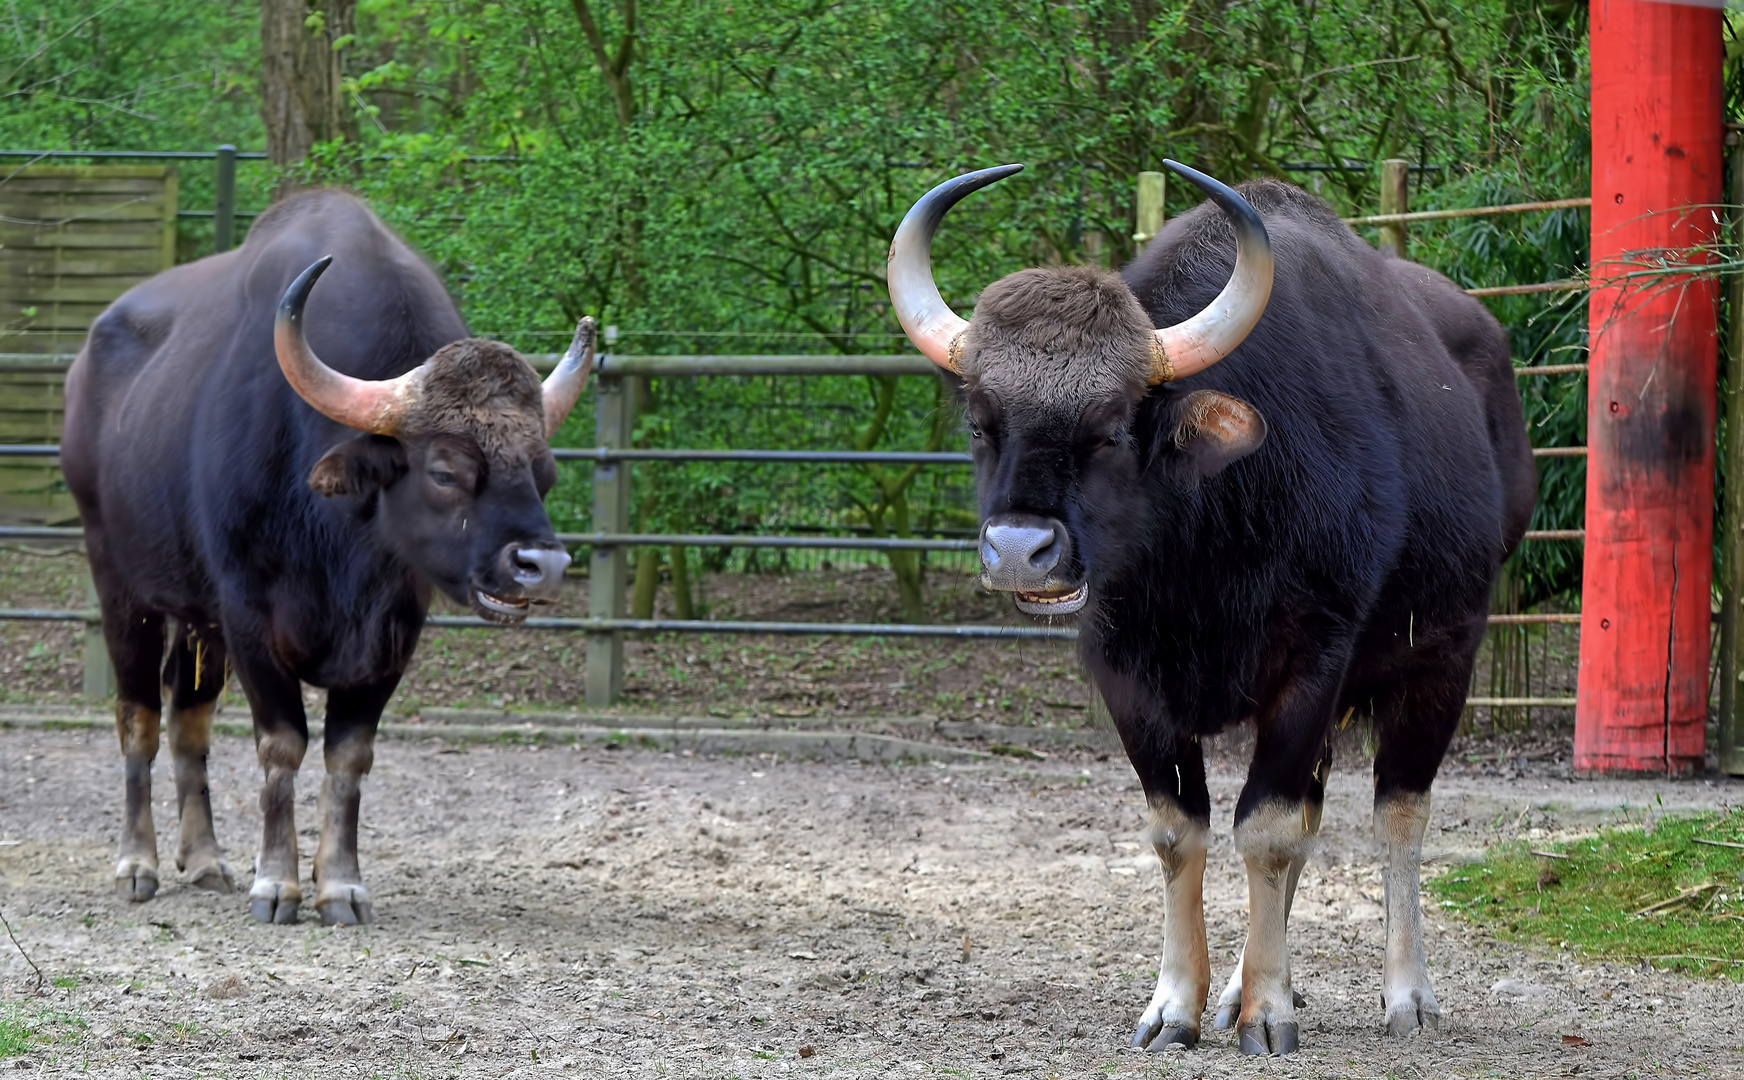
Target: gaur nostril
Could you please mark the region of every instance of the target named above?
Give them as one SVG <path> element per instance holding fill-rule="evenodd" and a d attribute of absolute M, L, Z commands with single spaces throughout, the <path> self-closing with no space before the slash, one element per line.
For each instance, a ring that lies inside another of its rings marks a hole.
<path fill-rule="evenodd" d="M 511 556 L 512 574 L 518 584 L 529 589 L 561 581 L 563 573 L 571 560 L 566 551 L 540 548 L 530 549 L 513 549 Z"/>
<path fill-rule="evenodd" d="M 1054 535 L 1051 531 L 1046 537 L 1042 545 L 1031 552 L 1028 559 L 1029 564 L 1032 569 L 1043 572 L 1053 569 L 1059 561 L 1061 553 L 1061 546 L 1056 540 Z"/>
<path fill-rule="evenodd" d="M 1011 574 L 1013 583 L 1046 578 L 1064 559 L 1067 548 L 1062 531 L 1056 526 L 1039 527 L 1025 523 L 1012 523 L 1008 520 L 999 523 L 989 522 L 984 529 L 980 551 L 984 570 L 1002 579 Z"/>

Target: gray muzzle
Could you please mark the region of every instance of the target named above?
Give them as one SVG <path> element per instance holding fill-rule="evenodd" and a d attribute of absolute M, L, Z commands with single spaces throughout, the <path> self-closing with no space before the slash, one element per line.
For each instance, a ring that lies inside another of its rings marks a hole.
<path fill-rule="evenodd" d="M 1043 593 L 1071 588 L 1075 583 L 1063 581 L 1056 575 L 1069 564 L 1070 540 L 1062 522 L 1026 513 L 994 516 L 984 523 L 981 534 L 982 585 L 990 590 L 1032 593 Z"/>

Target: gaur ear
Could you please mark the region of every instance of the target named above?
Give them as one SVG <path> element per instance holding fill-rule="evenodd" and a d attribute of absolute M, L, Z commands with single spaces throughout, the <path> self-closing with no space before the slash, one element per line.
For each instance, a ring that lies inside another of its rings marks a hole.
<path fill-rule="evenodd" d="M 340 444 L 332 449 L 317 462 L 308 478 L 309 488 L 326 497 L 363 494 L 390 486 L 408 471 L 405 451 L 396 439 L 385 436 L 365 434 Z"/>
<path fill-rule="evenodd" d="M 1198 390 L 1187 395 L 1180 404 L 1172 437 L 1173 446 L 1192 470 L 1196 479 L 1208 479 L 1228 465 L 1258 449 L 1266 439 L 1266 423 L 1256 409 L 1241 399 L 1212 390 Z"/>

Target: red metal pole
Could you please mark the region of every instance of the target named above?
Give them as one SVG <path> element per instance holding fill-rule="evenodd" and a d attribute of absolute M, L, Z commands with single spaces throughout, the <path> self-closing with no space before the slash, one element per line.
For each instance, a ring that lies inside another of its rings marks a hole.
<path fill-rule="evenodd" d="M 1715 405 L 1717 280 L 1653 270 L 1690 261 L 1692 249 L 1719 240 L 1722 200 L 1721 9 L 1643 0 L 1592 0 L 1590 8 L 1592 83 L 1592 211 L 1589 402 L 1584 577 L 1574 764 L 1577 771 L 1683 773 L 1701 769 L 1708 698 Z"/>

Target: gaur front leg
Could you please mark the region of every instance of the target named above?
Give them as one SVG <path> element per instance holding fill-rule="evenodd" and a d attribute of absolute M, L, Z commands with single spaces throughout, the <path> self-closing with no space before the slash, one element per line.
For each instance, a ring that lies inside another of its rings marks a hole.
<path fill-rule="evenodd" d="M 224 642 L 216 627 L 179 628 L 164 668 L 164 683 L 170 702 L 168 729 L 177 791 L 180 835 L 176 863 L 195 887 L 225 893 L 235 889 L 234 873 L 223 857 L 215 836 L 207 768 L 214 706 L 225 685 L 226 669 Z"/>
<path fill-rule="evenodd" d="M 252 709 L 257 756 L 264 774 L 259 803 L 263 818 L 262 838 L 255 866 L 255 879 L 250 892 L 251 917 L 263 923 L 295 924 L 302 897 L 299 882 L 299 862 L 294 809 L 296 776 L 307 750 L 308 733 L 299 680 L 270 657 L 238 648 L 232 651 L 233 665 Z"/>
<path fill-rule="evenodd" d="M 1141 775 L 1155 778 L 1145 786 L 1151 811 L 1151 839 L 1163 867 L 1165 891 L 1163 945 L 1156 988 L 1131 1041 L 1131 1046 L 1158 1049 L 1177 1043 L 1191 1049 L 1197 1045 L 1210 984 L 1210 974 L 1203 906 L 1203 888 L 1209 820 L 1209 799 L 1201 747 L 1196 741 L 1187 741 L 1149 764 Z"/>
<path fill-rule="evenodd" d="M 362 780 L 373 766 L 373 747 L 381 713 L 400 679 L 397 674 L 386 680 L 361 688 L 336 689 L 329 692 L 325 744 L 326 774 L 320 796 L 322 827 L 314 865 L 314 876 L 317 886 L 316 906 L 324 925 L 354 925 L 374 922 L 373 905 L 361 878 L 357 844 Z"/>
<path fill-rule="evenodd" d="M 1243 1054 L 1290 1053 L 1299 1048 L 1300 1038 L 1287 944 L 1288 915 L 1297 882 L 1318 831 L 1329 737 L 1341 663 L 1331 649 L 1319 656 L 1320 670 L 1295 675 L 1259 717 L 1253 759 L 1235 814 L 1235 845 L 1247 868 L 1249 891 L 1249 929 L 1242 957 L 1238 1041 Z"/>
<path fill-rule="evenodd" d="M 1329 740 L 1313 776 L 1305 799 L 1304 824 L 1311 838 L 1319 834 L 1323 810 L 1325 785 L 1329 776 L 1332 759 L 1332 747 Z M 1246 950 L 1245 946 L 1219 999 L 1215 1027 L 1220 1030 L 1226 1030 L 1238 1024 L 1241 1015 L 1242 977 Z M 1302 870 L 1306 862 L 1306 848 L 1299 857 L 1291 862 L 1286 882 L 1285 911 L 1286 928 Z M 1292 988 L 1292 1003 L 1299 1009 L 1303 1004 L 1302 996 Z"/>

